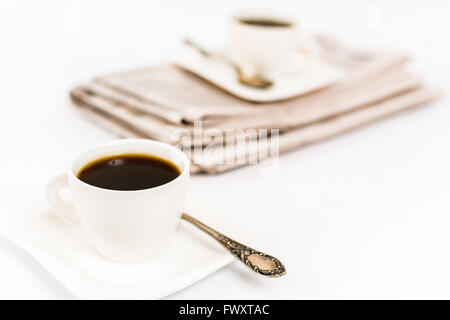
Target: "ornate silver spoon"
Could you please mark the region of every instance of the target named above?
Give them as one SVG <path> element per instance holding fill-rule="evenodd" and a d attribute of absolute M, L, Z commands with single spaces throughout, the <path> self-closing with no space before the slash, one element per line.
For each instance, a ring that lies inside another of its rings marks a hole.
<path fill-rule="evenodd" d="M 269 277 L 279 277 L 285 274 L 286 272 L 285 268 L 281 262 L 276 258 L 251 248 L 229 238 L 217 231 L 199 221 L 186 213 L 182 213 L 181 218 L 189 222 L 215 239 L 233 255 L 253 271 L 261 275 Z"/>
<path fill-rule="evenodd" d="M 251 74 L 246 73 L 236 64 L 221 56 L 215 55 L 202 48 L 188 39 L 184 39 L 184 43 L 194 48 L 201 54 L 206 57 L 211 58 L 222 60 L 228 64 L 232 65 L 235 70 L 237 74 L 238 80 L 241 84 L 255 88 L 262 89 L 270 88 L 273 84 L 273 82 L 269 80 L 258 74 L 251 73 Z"/>

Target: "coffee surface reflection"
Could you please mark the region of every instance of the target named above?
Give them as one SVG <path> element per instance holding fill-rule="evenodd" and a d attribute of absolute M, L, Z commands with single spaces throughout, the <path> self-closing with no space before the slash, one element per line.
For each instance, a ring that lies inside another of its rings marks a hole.
<path fill-rule="evenodd" d="M 91 162 L 84 166 L 79 172 L 77 176 L 82 181 L 96 187 L 114 190 L 139 190 L 153 188 L 167 183 L 173 180 L 180 175 L 180 171 L 176 165 L 167 160 L 154 156 L 139 154 L 122 154 L 98 159 Z"/>

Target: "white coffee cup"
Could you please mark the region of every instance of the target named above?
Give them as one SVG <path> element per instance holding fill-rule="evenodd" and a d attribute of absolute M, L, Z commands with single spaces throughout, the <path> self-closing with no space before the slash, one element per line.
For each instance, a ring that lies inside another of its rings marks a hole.
<path fill-rule="evenodd" d="M 232 17 L 228 53 L 232 61 L 238 65 L 244 70 L 248 70 L 248 73 L 255 72 L 269 74 L 286 74 L 299 72 L 311 58 L 317 58 L 320 53 L 320 47 L 306 31 L 299 24 L 295 19 L 284 14 L 279 14 L 263 11 L 253 11 L 244 11 L 236 14 Z M 265 20 L 284 23 L 286 26 L 268 26 L 244 23 L 249 20 Z"/>
<path fill-rule="evenodd" d="M 185 205 L 189 176 L 189 161 L 186 155 L 178 149 L 167 144 L 145 139 L 123 139 L 97 145 L 82 152 L 71 162 L 66 173 L 56 177 L 49 183 L 47 190 L 47 197 L 56 214 L 66 220 L 81 226 L 93 246 L 105 257 L 117 262 L 126 263 L 137 263 L 144 262 L 161 255 L 170 249 L 180 217 Z M 181 173 L 173 180 L 165 184 L 147 189 L 132 191 L 122 191 L 99 188 L 88 184 L 78 179 L 77 174 L 85 165 L 96 159 L 122 154 L 142 154 L 156 156 L 170 161 L 178 167 Z M 60 189 L 69 188 L 73 200 L 69 204 L 61 198 Z"/>

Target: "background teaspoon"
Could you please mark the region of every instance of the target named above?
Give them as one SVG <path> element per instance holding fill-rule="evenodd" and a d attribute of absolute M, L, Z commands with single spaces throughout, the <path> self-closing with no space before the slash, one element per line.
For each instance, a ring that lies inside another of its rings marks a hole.
<path fill-rule="evenodd" d="M 253 271 L 261 275 L 269 277 L 279 277 L 285 274 L 286 272 L 284 265 L 276 258 L 258 251 L 236 241 L 231 239 L 217 231 L 204 224 L 186 213 L 182 213 L 181 218 L 189 222 L 215 239 L 233 255 Z"/>
<path fill-rule="evenodd" d="M 221 56 L 215 55 L 204 49 L 189 39 L 184 39 L 184 43 L 196 49 L 199 53 L 205 57 L 221 60 L 233 66 L 237 74 L 238 81 L 242 84 L 253 88 L 262 89 L 270 88 L 273 84 L 273 82 L 265 78 L 259 74 L 247 74 L 236 64 Z"/>

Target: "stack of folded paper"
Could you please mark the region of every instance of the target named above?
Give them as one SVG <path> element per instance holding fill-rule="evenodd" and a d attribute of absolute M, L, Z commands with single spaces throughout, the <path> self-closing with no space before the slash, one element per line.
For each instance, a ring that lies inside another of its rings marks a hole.
<path fill-rule="evenodd" d="M 77 87 L 70 92 L 72 100 L 86 116 L 122 137 L 140 137 L 163 141 L 179 147 L 186 151 L 197 150 L 204 151 L 201 158 L 196 158 L 189 152 L 192 162 L 192 172 L 216 173 L 247 164 L 252 156 L 264 154 L 259 160 L 274 156 L 273 152 L 285 152 L 363 125 L 370 122 L 422 104 L 436 97 L 437 91 L 423 86 L 418 78 L 404 69 L 407 57 L 394 54 L 364 52 L 348 48 L 333 40 L 325 37 L 317 37 L 323 49 L 323 57 L 327 62 L 345 70 L 345 77 L 333 85 L 287 100 L 264 103 L 249 102 L 234 96 L 193 74 L 173 65 L 163 65 L 97 78 L 88 84 Z M 238 152 L 222 153 L 226 146 L 237 146 Z M 236 161 L 236 155 L 243 152 L 245 161 Z M 243 132 L 249 140 L 238 138 Z M 226 139 L 220 141 L 220 135 Z M 263 137 L 266 143 L 261 143 Z M 245 144 L 245 148 L 238 147 Z"/>

